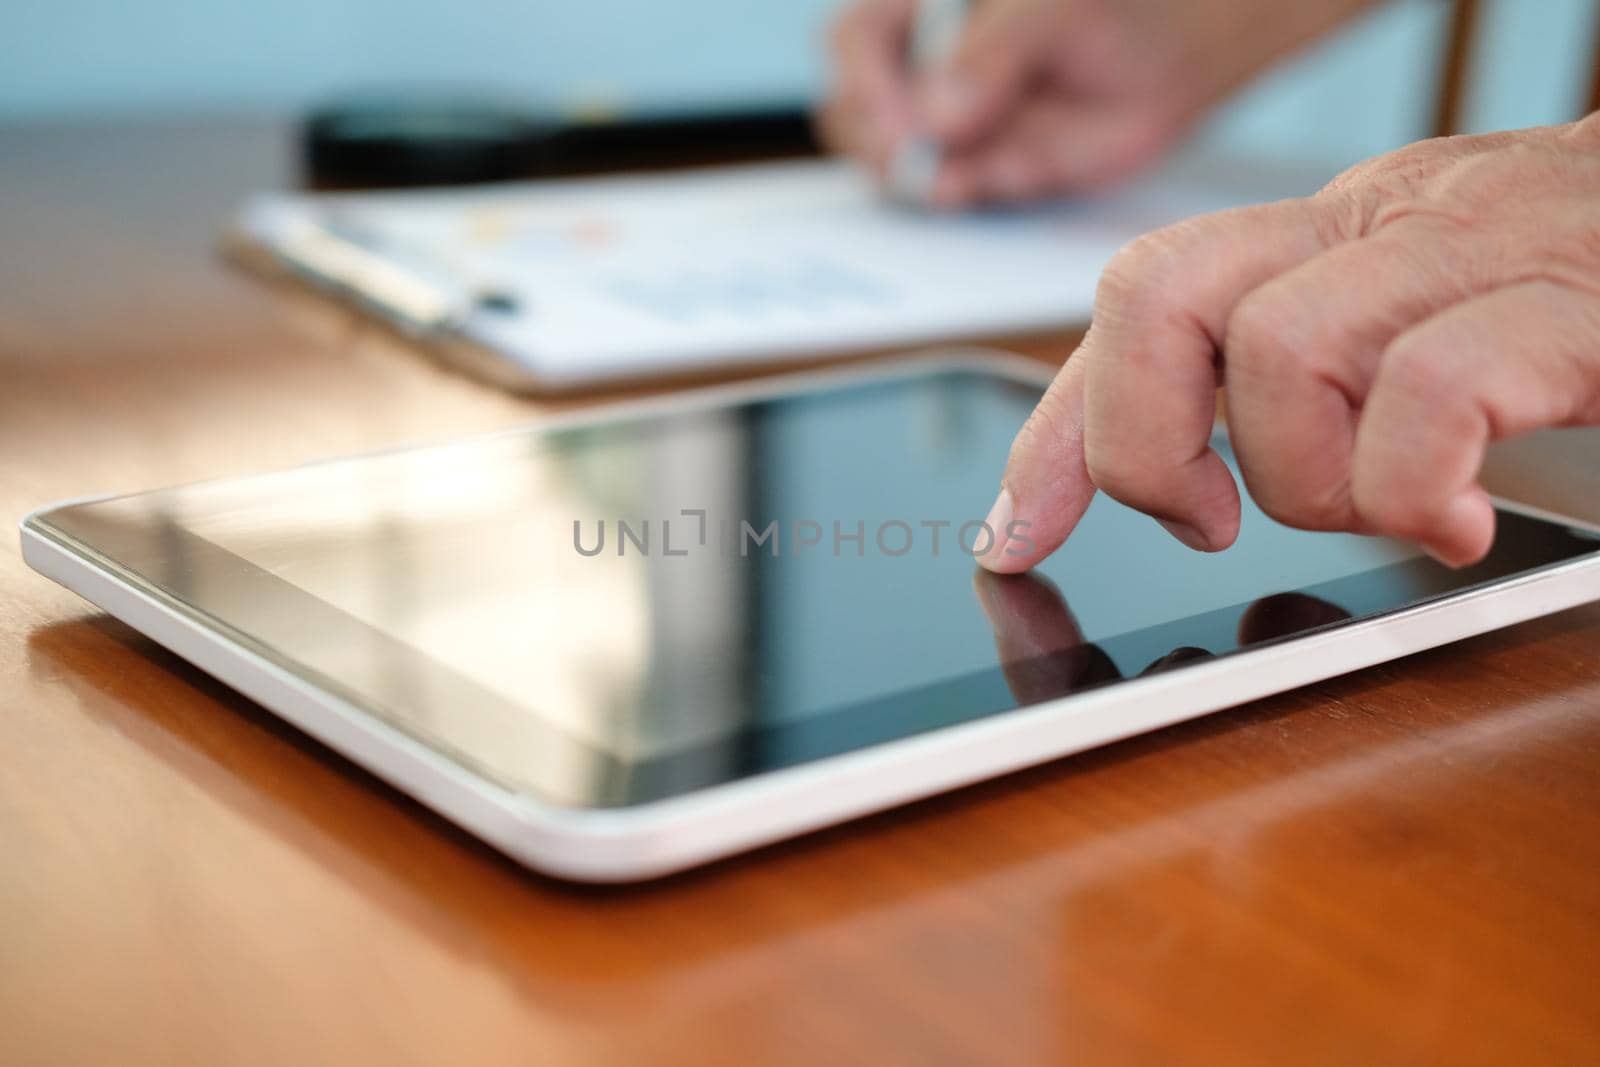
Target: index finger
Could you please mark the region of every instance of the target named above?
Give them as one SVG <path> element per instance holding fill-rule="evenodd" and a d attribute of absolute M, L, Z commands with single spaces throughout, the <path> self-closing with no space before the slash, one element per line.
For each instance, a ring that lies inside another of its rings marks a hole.
<path fill-rule="evenodd" d="M 1309 259 L 1338 239 L 1336 222 L 1321 203 L 1308 199 L 1289 200 L 1198 217 L 1140 238 L 1117 255 L 1102 276 L 1089 334 L 1013 445 L 996 508 L 1006 518 L 1029 525 L 1029 548 L 988 554 L 981 562 L 993 569 L 1011 571 L 1033 566 L 1066 538 L 1096 488 L 1153 516 L 1190 547 L 1213 551 L 1228 547 L 1238 535 L 1239 492 L 1224 462 L 1210 446 L 1222 340 L 1231 311 L 1245 295 L 1274 276 Z M 1063 456 L 1082 466 L 1079 474 L 1061 470 Z M 1063 502 L 1062 493 L 1081 498 Z"/>

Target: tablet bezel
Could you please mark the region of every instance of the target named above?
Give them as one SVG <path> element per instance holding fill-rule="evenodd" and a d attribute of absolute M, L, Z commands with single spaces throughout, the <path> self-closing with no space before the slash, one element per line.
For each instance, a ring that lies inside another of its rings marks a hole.
<path fill-rule="evenodd" d="M 35 511 L 22 524 L 23 553 L 28 563 L 525 864 L 558 876 L 581 881 L 633 881 L 658 875 L 1198 716 L 1600 597 L 1600 551 L 1417 605 L 1202 663 L 1105 687 L 629 807 L 585 809 L 560 807 L 498 785 L 380 716 L 294 672 L 171 595 L 127 578 L 113 562 L 51 530 L 49 512 L 91 501 L 77 500 Z M 1047 384 L 1055 368 L 1016 356 L 969 350 L 797 375 L 593 409 L 510 431 L 551 430 L 644 416 L 678 414 L 792 394 L 956 370 L 992 374 L 1033 385 Z M 1578 530 L 1596 527 L 1499 500 L 1497 506 Z"/>

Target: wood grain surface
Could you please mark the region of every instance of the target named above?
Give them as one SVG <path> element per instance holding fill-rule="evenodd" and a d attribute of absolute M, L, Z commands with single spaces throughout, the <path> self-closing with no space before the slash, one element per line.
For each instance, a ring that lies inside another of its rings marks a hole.
<path fill-rule="evenodd" d="M 336 1064 L 1595 1063 L 1600 1037 L 1600 607 L 1584 608 L 1366 671 L 637 889 L 575 889 L 529 874 L 25 567 L 13 533 L 0 541 L 0 1064 Z M 0 519 L 10 531 L 29 508 L 64 497 L 254 471 L 338 453 L 518 423 L 548 405 L 495 392 L 432 364 L 348 313 L 268 288 L 218 262 L 216 231 L 245 192 L 291 178 L 286 131 L 268 124 L 0 129 Z M 1495 458 L 1498 483 L 1594 507 L 1595 439 L 1538 440 Z M 1059 359 L 1071 341 L 1060 336 L 1023 346 Z"/>

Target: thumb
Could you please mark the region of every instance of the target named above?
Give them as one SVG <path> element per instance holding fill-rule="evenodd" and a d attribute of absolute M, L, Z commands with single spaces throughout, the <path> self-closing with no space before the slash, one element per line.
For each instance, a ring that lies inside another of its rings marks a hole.
<path fill-rule="evenodd" d="M 1083 515 L 1095 493 L 1084 458 L 1084 360 L 1077 354 L 1069 358 L 1013 442 L 999 495 L 986 521 L 995 534 L 991 547 L 977 562 L 994 573 L 1009 574 L 1028 570 L 1060 547 Z M 1028 522 L 1015 521 L 1018 514 L 1031 516 Z"/>
<path fill-rule="evenodd" d="M 929 133 L 942 141 L 958 144 L 977 140 L 993 129 L 1013 107 L 1058 44 L 1062 0 L 989 0 L 975 5 L 953 54 L 925 77 L 918 97 L 919 111 Z"/>

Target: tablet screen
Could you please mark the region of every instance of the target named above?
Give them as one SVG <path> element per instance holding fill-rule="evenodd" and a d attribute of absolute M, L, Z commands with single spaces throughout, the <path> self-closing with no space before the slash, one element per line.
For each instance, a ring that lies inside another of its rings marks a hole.
<path fill-rule="evenodd" d="M 1238 544 L 1213 556 L 1186 550 L 1148 518 L 1101 497 L 1067 545 L 1031 575 L 998 579 L 974 564 L 990 535 L 982 525 L 1012 438 L 1039 396 L 1039 387 L 980 372 L 952 369 L 760 401 L 544 432 L 520 432 L 61 509 L 44 521 L 254 650 L 378 716 L 494 781 L 556 805 L 591 807 L 642 803 L 977 718 L 1377 614 L 1593 551 L 1595 544 L 1561 526 L 1502 512 L 1495 552 L 1481 565 L 1454 573 L 1397 541 L 1286 529 L 1246 503 Z"/>

